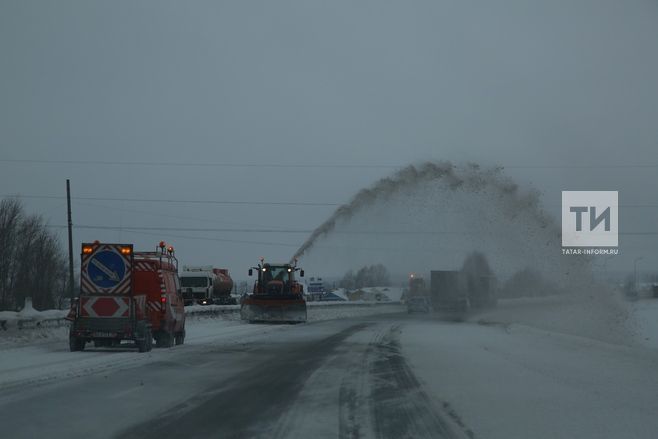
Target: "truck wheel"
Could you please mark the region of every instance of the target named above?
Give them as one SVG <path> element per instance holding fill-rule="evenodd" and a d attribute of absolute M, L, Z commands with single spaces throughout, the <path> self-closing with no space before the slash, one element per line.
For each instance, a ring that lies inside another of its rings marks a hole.
<path fill-rule="evenodd" d="M 79 351 L 83 351 L 85 347 L 86 342 L 85 339 L 72 336 L 69 337 L 69 341 L 70 351 L 72 352 Z"/>
<path fill-rule="evenodd" d="M 138 350 L 141 353 L 150 351 L 152 346 L 152 336 L 151 331 L 147 329 L 144 334 L 144 335 L 143 339 L 139 340 L 137 340 L 137 344 Z"/>
<path fill-rule="evenodd" d="M 180 345 L 184 344 L 185 333 L 184 332 L 180 332 L 175 334 L 175 345 Z"/>
<path fill-rule="evenodd" d="M 169 333 L 165 331 L 161 331 L 156 339 L 156 347 L 161 348 L 169 348 L 173 346 L 174 344 L 174 337 Z"/>

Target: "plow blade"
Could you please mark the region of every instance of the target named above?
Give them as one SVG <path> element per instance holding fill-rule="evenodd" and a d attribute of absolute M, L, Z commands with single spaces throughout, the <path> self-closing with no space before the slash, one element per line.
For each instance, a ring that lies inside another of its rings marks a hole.
<path fill-rule="evenodd" d="M 306 322 L 307 318 L 306 302 L 302 299 L 295 299 L 291 300 L 279 299 L 246 298 L 241 307 L 241 319 L 251 322 L 273 322 L 296 323 Z"/>

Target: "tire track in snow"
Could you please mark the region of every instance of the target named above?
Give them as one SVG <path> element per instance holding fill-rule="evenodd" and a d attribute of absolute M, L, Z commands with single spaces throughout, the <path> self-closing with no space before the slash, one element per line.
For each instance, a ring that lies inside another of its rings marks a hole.
<path fill-rule="evenodd" d="M 372 404 L 372 414 L 376 438 L 410 439 L 415 438 L 474 438 L 474 434 L 461 423 L 454 422 L 459 418 L 452 410 L 444 414 L 445 407 L 439 410 L 423 390 L 420 383 L 411 370 L 400 351 L 399 336 L 400 330 L 396 324 L 374 344 L 372 359 L 369 365 L 369 372 L 373 381 L 371 398 Z"/>
<path fill-rule="evenodd" d="M 378 323 L 363 328 L 335 346 L 324 362 L 307 378 L 295 399 L 270 431 L 270 439 L 338 438 L 343 439 L 372 439 L 475 438 L 450 406 L 435 404 L 424 392 L 421 385 L 400 353 L 398 338 L 399 325 L 390 323 Z"/>
<path fill-rule="evenodd" d="M 228 382 L 214 384 L 207 390 L 162 413 L 158 417 L 137 425 L 123 432 L 117 437 L 146 439 L 172 436 L 194 438 L 219 437 L 226 438 L 260 438 L 289 437 L 278 424 L 298 398 L 309 376 L 320 367 L 344 339 L 366 327 L 367 323 L 353 323 L 340 331 L 320 340 L 273 345 L 267 342 L 260 351 L 251 354 L 247 368 Z"/>

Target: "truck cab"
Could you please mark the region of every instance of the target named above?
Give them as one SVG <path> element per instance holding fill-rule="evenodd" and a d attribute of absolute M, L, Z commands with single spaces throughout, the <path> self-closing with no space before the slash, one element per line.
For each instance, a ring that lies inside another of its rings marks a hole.
<path fill-rule="evenodd" d="M 207 305 L 212 303 L 212 291 L 214 276 L 212 270 L 212 266 L 183 266 L 183 270 L 180 277 L 181 285 L 181 289 L 185 305 L 192 305 L 194 304 Z"/>

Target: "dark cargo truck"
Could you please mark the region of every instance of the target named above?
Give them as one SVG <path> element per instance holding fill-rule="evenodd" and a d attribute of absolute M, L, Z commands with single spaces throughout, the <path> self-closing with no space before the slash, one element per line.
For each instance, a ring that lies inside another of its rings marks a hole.
<path fill-rule="evenodd" d="M 434 310 L 458 318 L 463 318 L 469 311 L 489 308 L 496 305 L 494 278 L 490 276 L 480 276 L 466 273 L 456 270 L 437 270 L 431 272 L 430 294 Z"/>
<path fill-rule="evenodd" d="M 451 270 L 433 270 L 430 276 L 430 290 L 431 300 L 434 310 L 438 312 L 451 313 L 466 313 L 470 307 L 468 295 L 466 278 L 461 271 Z"/>
<path fill-rule="evenodd" d="M 491 276 L 486 276 L 468 275 L 466 277 L 468 298 L 470 308 L 475 309 L 482 309 L 494 307 L 497 303 L 495 292 L 495 279 Z"/>

